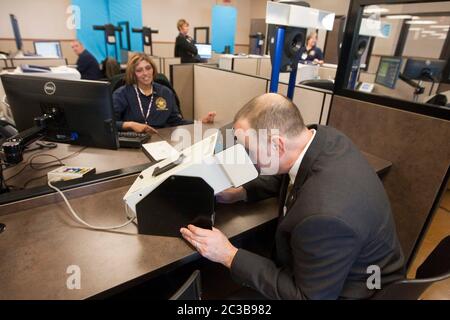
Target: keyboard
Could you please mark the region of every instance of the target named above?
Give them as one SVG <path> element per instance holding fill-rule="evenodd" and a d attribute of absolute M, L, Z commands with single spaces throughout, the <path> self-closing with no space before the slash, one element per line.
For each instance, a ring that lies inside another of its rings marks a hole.
<path fill-rule="evenodd" d="M 151 137 L 151 135 L 147 133 L 138 133 L 131 131 L 119 131 L 118 133 L 119 145 L 122 148 L 141 148 L 141 145 L 147 142 Z"/>

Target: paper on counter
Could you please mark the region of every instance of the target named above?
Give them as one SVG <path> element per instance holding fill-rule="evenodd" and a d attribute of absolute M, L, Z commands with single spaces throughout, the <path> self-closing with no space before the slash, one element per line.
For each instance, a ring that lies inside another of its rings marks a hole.
<path fill-rule="evenodd" d="M 173 157 L 178 155 L 179 153 L 176 149 L 171 146 L 168 142 L 164 141 L 159 141 L 161 142 L 156 142 L 144 144 L 142 146 L 146 151 L 147 152 L 157 161 Z"/>

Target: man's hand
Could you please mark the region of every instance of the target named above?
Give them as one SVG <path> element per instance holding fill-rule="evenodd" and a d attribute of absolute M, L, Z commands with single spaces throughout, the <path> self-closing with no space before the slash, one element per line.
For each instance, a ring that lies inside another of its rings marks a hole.
<path fill-rule="evenodd" d="M 208 112 L 208 114 L 206 116 L 201 119 L 202 123 L 206 124 L 210 124 L 214 123 L 215 115 L 216 117 L 216 112 Z"/>
<path fill-rule="evenodd" d="M 216 195 L 216 198 L 219 203 L 231 204 L 240 201 L 246 201 L 247 199 L 247 194 L 246 189 L 242 187 L 237 187 L 239 188 L 231 188 L 227 189 L 220 193 Z"/>
<path fill-rule="evenodd" d="M 189 225 L 188 228 L 181 228 L 180 231 L 184 239 L 185 239 L 204 257 L 214 262 L 220 263 L 230 269 L 233 260 L 238 250 L 232 245 L 224 234 L 219 230 L 215 228 L 212 230 L 204 229 Z"/>
<path fill-rule="evenodd" d="M 146 124 L 142 124 L 137 122 L 128 121 L 130 122 L 124 122 L 123 125 L 122 129 L 125 130 L 133 131 L 137 133 L 148 133 L 153 134 L 157 133 L 157 130 L 150 126 Z"/>

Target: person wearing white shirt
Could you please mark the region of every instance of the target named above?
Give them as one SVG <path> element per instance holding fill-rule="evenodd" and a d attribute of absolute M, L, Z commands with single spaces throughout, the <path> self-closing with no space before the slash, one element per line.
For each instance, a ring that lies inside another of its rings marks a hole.
<path fill-rule="evenodd" d="M 183 237 L 198 250 L 201 255 L 212 261 L 220 263 L 229 268 L 232 278 L 245 287 L 252 289 L 254 295 L 243 296 L 249 298 L 286 299 L 368 299 L 377 292 L 366 285 L 372 273 L 367 273 L 368 268 L 375 265 L 379 268 L 381 287 L 404 278 L 404 257 L 399 242 L 388 198 L 379 178 L 366 159 L 349 138 L 334 128 L 320 125 L 305 125 L 299 110 L 295 104 L 285 97 L 277 94 L 267 94 L 251 99 L 235 116 L 234 125 L 236 140 L 245 146 L 250 156 L 263 175 L 239 188 L 228 189 L 216 197 L 219 202 L 230 203 L 241 201 L 252 202 L 279 196 L 278 222 L 274 237 L 275 251 L 271 257 L 265 257 L 234 246 L 221 231 L 215 228 L 208 230 L 191 225 L 180 230 Z M 255 133 L 263 130 L 269 131 L 269 135 L 261 135 L 256 144 L 250 142 Z"/>

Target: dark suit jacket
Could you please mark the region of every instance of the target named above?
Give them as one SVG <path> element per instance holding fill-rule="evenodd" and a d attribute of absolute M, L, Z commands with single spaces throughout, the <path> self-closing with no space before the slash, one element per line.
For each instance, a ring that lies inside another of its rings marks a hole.
<path fill-rule="evenodd" d="M 80 73 L 81 75 L 81 79 L 92 80 L 98 80 L 102 78 L 103 78 L 103 76 L 98 63 L 96 59 L 89 51 L 85 50 L 79 55 L 76 65 L 77 63 L 77 69 Z"/>
<path fill-rule="evenodd" d="M 175 57 L 180 57 L 182 63 L 194 63 L 202 61 L 198 55 L 198 51 L 197 48 L 193 39 L 184 35 L 180 33 L 177 37 L 176 39 L 175 48 Z"/>
<path fill-rule="evenodd" d="M 382 286 L 402 278 L 404 274 L 404 257 L 398 240 L 389 202 L 382 184 L 377 175 L 361 153 L 345 135 L 330 127 L 312 126 L 318 131 L 303 160 L 287 203 L 287 215 L 282 215 L 285 196 L 289 179 L 287 175 L 261 177 L 245 185 L 249 201 L 254 201 L 281 194 L 280 217 L 275 236 L 275 252 L 273 260 L 239 249 L 232 263 L 231 272 L 234 279 L 243 284 L 255 289 L 270 299 L 362 299 L 370 297 L 376 292 L 367 288 L 366 282 L 371 273 L 367 273 L 367 268 L 371 265 L 378 265 L 381 270 L 381 282 Z"/>

